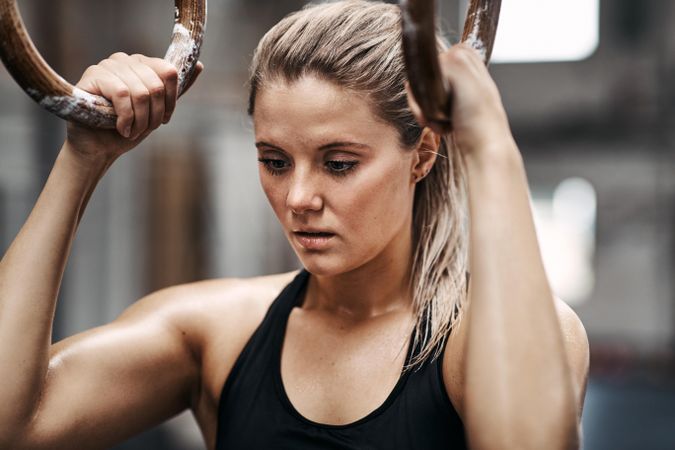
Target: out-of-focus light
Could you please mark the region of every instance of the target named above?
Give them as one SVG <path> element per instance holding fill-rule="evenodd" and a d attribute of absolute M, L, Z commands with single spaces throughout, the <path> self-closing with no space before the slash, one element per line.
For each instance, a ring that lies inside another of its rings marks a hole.
<path fill-rule="evenodd" d="M 595 249 L 595 234 L 597 210 L 596 192 L 590 182 L 580 178 L 570 178 L 559 184 L 554 191 L 552 196 L 533 196 L 533 208 L 542 257 L 551 286 L 556 295 L 571 304 L 580 304 L 590 297 L 594 286 L 593 258 Z"/>
<path fill-rule="evenodd" d="M 594 53 L 599 43 L 599 0 L 503 0 L 497 36 L 492 58 L 494 63 L 574 61 L 586 59 Z M 466 9 L 466 1 L 462 1 L 462 7 Z"/>
<path fill-rule="evenodd" d="M 582 178 L 569 178 L 560 183 L 554 192 L 552 204 L 554 220 L 559 223 L 563 223 L 575 229 L 585 231 L 594 229 L 596 217 L 596 194 L 594 189 L 590 182 Z"/>

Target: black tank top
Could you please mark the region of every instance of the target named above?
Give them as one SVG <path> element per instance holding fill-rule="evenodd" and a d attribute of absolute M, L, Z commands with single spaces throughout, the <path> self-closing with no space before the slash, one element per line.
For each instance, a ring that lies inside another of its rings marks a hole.
<path fill-rule="evenodd" d="M 301 300 L 310 275 L 304 268 L 272 303 L 263 320 L 246 345 L 234 365 L 224 385 L 219 403 L 216 450 L 265 449 L 345 449 L 374 450 L 418 449 L 422 450 L 466 448 L 463 425 L 451 403 L 444 386 L 441 369 L 442 355 L 433 361 L 425 363 L 415 370 L 404 371 L 393 390 L 383 404 L 366 416 L 350 424 L 336 425 L 316 423 L 304 417 L 293 407 L 284 390 L 280 371 L 281 351 L 288 318 L 292 310 Z M 411 360 L 414 350 L 409 348 L 406 357 L 406 364 Z"/>

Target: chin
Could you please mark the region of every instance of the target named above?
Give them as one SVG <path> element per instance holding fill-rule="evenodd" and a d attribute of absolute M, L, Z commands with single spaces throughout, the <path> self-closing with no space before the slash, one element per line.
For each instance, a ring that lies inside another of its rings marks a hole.
<path fill-rule="evenodd" d="M 329 261 L 329 258 L 323 258 L 318 255 L 309 256 L 305 255 L 302 257 L 298 256 L 304 268 L 313 275 L 322 276 L 335 276 L 345 272 L 346 270 L 344 266 L 333 261 Z"/>
<path fill-rule="evenodd" d="M 309 272 L 314 275 L 325 277 L 331 277 L 340 275 L 354 271 L 365 265 L 378 254 L 375 248 L 364 248 L 361 244 L 358 249 L 350 245 L 333 246 L 324 250 L 308 250 L 298 244 L 292 240 L 289 240 L 291 247 L 304 268 Z"/>
<path fill-rule="evenodd" d="M 296 255 L 305 269 L 313 275 L 330 277 L 339 275 L 354 269 L 355 268 L 354 264 L 349 264 L 345 261 L 332 255 L 317 253 L 309 254 L 305 252 L 300 253 L 296 251 Z"/>

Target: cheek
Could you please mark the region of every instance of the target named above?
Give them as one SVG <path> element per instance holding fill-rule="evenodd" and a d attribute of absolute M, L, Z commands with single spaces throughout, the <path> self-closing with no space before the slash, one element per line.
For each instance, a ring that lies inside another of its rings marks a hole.
<path fill-rule="evenodd" d="M 369 175 L 366 181 L 358 186 L 350 197 L 344 201 L 345 207 L 349 209 L 342 216 L 349 221 L 350 227 L 359 235 L 378 235 L 382 238 L 389 238 L 393 230 L 398 230 L 405 219 L 411 206 L 411 199 L 403 180 L 403 172 L 397 167 L 387 171 L 379 171 L 377 175 Z"/>
<path fill-rule="evenodd" d="M 263 173 L 261 168 L 260 181 L 263 191 L 276 215 L 281 219 L 285 202 L 284 193 L 284 189 L 281 182 L 277 181 L 268 174 Z"/>

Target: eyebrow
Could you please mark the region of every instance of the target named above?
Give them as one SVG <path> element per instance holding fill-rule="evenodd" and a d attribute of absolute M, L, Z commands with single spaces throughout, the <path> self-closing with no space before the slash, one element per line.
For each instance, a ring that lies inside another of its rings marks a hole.
<path fill-rule="evenodd" d="M 339 141 L 337 142 L 333 142 L 323 145 L 319 147 L 319 151 L 323 151 L 330 150 L 335 148 L 339 148 L 348 147 L 362 149 L 371 149 L 370 145 L 358 143 L 346 141 Z M 255 144 L 257 148 L 264 147 L 268 147 L 279 150 L 284 150 L 279 147 L 264 141 L 259 141 Z"/>

